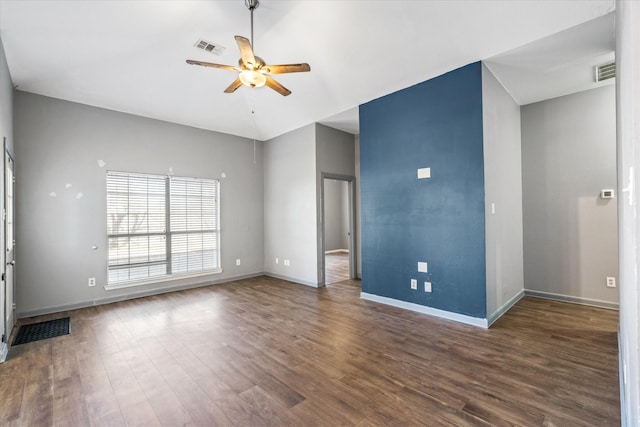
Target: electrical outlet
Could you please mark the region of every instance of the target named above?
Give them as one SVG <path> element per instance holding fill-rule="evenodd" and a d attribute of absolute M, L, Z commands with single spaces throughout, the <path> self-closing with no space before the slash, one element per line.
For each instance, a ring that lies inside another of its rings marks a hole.
<path fill-rule="evenodd" d="M 278 264 L 279 264 L 279 258 L 275 258 L 275 263 Z"/>
<path fill-rule="evenodd" d="M 415 279 L 411 279 L 411 289 L 416 290 L 417 290 L 417 280 Z"/>
<path fill-rule="evenodd" d="M 614 277 L 608 277 L 610 276 L 606 277 L 606 286 L 611 288 L 615 288 L 616 286 L 616 278 Z"/>
<path fill-rule="evenodd" d="M 94 277 L 90 277 L 92 278 L 88 278 L 88 286 L 91 287 L 95 286 L 96 284 L 96 278 Z"/>
<path fill-rule="evenodd" d="M 432 286 L 431 282 L 424 282 L 424 291 L 429 293 L 432 292 Z"/>
<path fill-rule="evenodd" d="M 236 259 L 236 266 L 240 266 L 241 264 L 241 259 Z"/>
<path fill-rule="evenodd" d="M 290 267 L 290 260 L 286 259 L 284 261 L 284 265 L 288 267 L 289 265 Z"/>

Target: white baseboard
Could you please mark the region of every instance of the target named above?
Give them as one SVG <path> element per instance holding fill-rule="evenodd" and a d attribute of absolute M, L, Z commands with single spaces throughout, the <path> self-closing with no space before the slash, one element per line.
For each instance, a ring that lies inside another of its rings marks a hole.
<path fill-rule="evenodd" d="M 508 301 L 492 314 L 487 316 L 488 322 L 489 327 L 512 307 L 521 299 L 525 296 L 525 290 L 521 290 Z"/>
<path fill-rule="evenodd" d="M 97 299 L 89 301 L 84 301 L 76 303 L 57 306 L 51 306 L 23 312 L 18 312 L 18 318 L 24 318 L 66 311 L 106 304 L 128 300 L 142 297 L 195 288 L 224 283 L 256 277 L 263 276 L 263 272 L 248 274 L 220 279 L 183 285 L 178 285 L 152 289 L 148 289 L 116 296 Z"/>
<path fill-rule="evenodd" d="M 524 291 L 525 296 L 528 296 L 565 302 L 573 303 L 603 308 L 617 310 L 619 309 L 619 304 L 607 301 L 566 295 L 526 289 Z"/>
<path fill-rule="evenodd" d="M 487 319 L 473 317 L 434 308 L 413 303 L 361 292 L 361 298 L 366 300 L 384 304 L 417 312 L 458 322 L 484 328 L 488 328 L 488 324 Z"/>
<path fill-rule="evenodd" d="M 299 279 L 287 276 L 277 274 L 268 272 L 265 272 L 264 275 L 267 276 L 295 283 L 317 288 L 321 286 L 317 283 L 312 282 Z"/>
<path fill-rule="evenodd" d="M 340 253 L 349 253 L 349 250 L 347 249 L 336 249 L 332 250 L 329 250 L 325 251 L 325 254 Z"/>

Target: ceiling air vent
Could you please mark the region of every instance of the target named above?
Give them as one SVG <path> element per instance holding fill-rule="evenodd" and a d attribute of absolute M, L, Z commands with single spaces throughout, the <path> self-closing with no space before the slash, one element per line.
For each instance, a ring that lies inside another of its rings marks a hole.
<path fill-rule="evenodd" d="M 610 63 L 598 66 L 595 67 L 595 81 L 598 82 L 613 78 L 615 78 L 616 69 L 615 62 Z"/>
<path fill-rule="evenodd" d="M 198 48 L 216 55 L 220 55 L 225 49 L 223 46 L 214 44 L 203 39 L 200 39 L 193 45 Z"/>

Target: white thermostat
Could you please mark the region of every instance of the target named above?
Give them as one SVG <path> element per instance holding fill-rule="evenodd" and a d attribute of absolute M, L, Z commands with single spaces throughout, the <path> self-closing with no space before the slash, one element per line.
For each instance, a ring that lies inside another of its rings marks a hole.
<path fill-rule="evenodd" d="M 614 198 L 614 190 L 612 189 L 603 189 L 602 191 L 601 189 L 600 197 L 603 199 L 610 199 Z"/>

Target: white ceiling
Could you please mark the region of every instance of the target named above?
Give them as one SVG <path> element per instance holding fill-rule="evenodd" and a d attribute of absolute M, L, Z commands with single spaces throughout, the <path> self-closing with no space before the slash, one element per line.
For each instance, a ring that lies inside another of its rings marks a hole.
<path fill-rule="evenodd" d="M 269 63 L 309 62 L 312 72 L 276 76 L 293 94 L 285 98 L 266 88 L 241 88 L 234 94 L 222 93 L 236 76 L 227 71 L 186 65 L 185 58 L 236 65 L 239 56 L 233 35 L 249 36 L 249 13 L 242 0 L 224 1 L 58 1 L 0 0 L 0 31 L 13 83 L 21 90 L 171 122 L 263 140 L 267 140 L 310 123 L 324 121 L 336 127 L 355 132 L 353 118 L 358 105 L 476 61 L 495 57 L 491 65 L 500 79 L 508 79 L 509 72 L 499 73 L 498 68 L 509 71 L 526 62 L 518 48 L 609 13 L 616 7 L 613 0 L 396 1 L 332 0 L 281 1 L 263 0 L 255 13 L 255 52 Z M 192 47 L 199 37 L 226 47 L 222 55 L 215 56 Z M 582 57 L 537 65 L 541 70 L 568 69 Z"/>
<path fill-rule="evenodd" d="M 593 67 L 613 61 L 615 53 L 615 33 L 614 12 L 603 16 L 491 58 L 486 61 L 487 65 L 509 91 L 518 104 L 523 105 L 615 83 L 613 79 L 595 83 Z"/>

